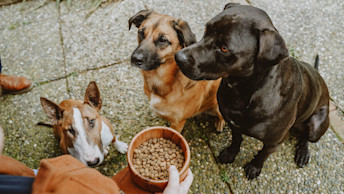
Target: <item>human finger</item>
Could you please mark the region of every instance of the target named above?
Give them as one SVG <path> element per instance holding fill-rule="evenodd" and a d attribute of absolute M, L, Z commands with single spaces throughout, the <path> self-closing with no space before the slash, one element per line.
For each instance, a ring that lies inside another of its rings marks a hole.
<path fill-rule="evenodd" d="M 180 184 L 181 189 L 186 192 L 188 191 L 193 181 L 193 177 L 194 179 L 192 171 L 189 169 L 188 168 L 188 173 L 185 179 Z"/>
<path fill-rule="evenodd" d="M 177 168 L 173 165 L 172 164 L 169 168 L 169 178 L 167 187 L 179 187 L 179 174 Z"/>

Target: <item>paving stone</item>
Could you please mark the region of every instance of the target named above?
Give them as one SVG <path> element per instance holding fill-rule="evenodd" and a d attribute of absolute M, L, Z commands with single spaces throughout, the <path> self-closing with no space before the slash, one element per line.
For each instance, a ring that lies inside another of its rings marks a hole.
<path fill-rule="evenodd" d="M 43 0 L 39 0 L 37 1 L 27 1 L 24 3 L 19 3 L 6 6 L 0 6 L 0 30 L 9 29 L 13 30 L 23 25 L 27 25 L 33 23 L 56 19 L 58 18 L 58 14 L 55 2 Z M 47 3 L 43 6 L 41 6 L 45 2 Z"/>
<path fill-rule="evenodd" d="M 112 5 L 104 8 L 100 7 L 93 14 L 88 17 L 89 9 L 84 8 L 77 11 L 71 11 L 61 17 L 62 23 L 62 28 L 63 42 L 66 55 L 67 72 L 77 72 L 82 70 L 95 68 L 111 64 L 129 59 L 131 53 L 137 45 L 134 31 L 128 32 L 128 20 L 131 16 L 127 14 L 134 11 L 136 6 L 129 6 L 126 3 L 123 8 L 123 2 L 119 2 L 115 10 Z M 88 7 L 86 4 L 81 6 Z"/>
<path fill-rule="evenodd" d="M 57 19 L 46 22 L 38 22 L 20 26 L 15 29 L 5 29 L 1 31 L 0 42 L 0 51 L 2 66 L 3 66 L 2 73 L 11 75 L 24 76 L 35 82 L 42 82 L 47 81 L 65 76 L 62 47 L 60 43 L 59 26 Z"/>

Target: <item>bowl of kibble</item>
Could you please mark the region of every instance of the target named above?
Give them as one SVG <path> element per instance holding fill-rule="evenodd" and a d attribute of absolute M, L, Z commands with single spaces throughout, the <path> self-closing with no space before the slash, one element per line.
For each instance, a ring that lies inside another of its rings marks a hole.
<path fill-rule="evenodd" d="M 182 135 L 173 129 L 168 127 L 157 126 L 148 128 L 138 133 L 132 140 L 129 146 L 127 154 L 127 159 L 131 177 L 134 183 L 135 183 L 143 189 L 152 192 L 162 192 L 168 184 L 168 170 L 170 165 L 174 165 L 178 169 L 180 177 L 180 183 L 186 177 L 190 162 L 190 149 L 186 140 Z"/>

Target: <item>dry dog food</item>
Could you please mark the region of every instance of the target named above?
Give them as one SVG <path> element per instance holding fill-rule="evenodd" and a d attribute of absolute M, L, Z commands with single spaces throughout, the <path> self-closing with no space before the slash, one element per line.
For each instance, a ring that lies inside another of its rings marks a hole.
<path fill-rule="evenodd" d="M 134 150 L 133 161 L 134 167 L 142 176 L 147 177 L 151 179 L 158 180 L 163 180 L 168 178 L 168 170 L 171 164 L 177 167 L 178 171 L 180 171 L 184 164 L 185 160 L 183 152 L 181 148 L 177 145 L 171 141 L 163 138 L 153 138 L 143 143 L 141 146 Z"/>

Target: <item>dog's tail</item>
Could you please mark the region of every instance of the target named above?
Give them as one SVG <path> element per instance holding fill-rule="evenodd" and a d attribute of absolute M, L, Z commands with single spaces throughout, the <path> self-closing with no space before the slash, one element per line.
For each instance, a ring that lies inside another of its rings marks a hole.
<path fill-rule="evenodd" d="M 45 126 L 49 127 L 53 127 L 53 124 L 52 123 L 44 122 L 38 122 L 37 125 Z"/>
<path fill-rule="evenodd" d="M 315 69 L 319 70 L 319 56 L 317 53 L 315 60 L 314 67 Z"/>

